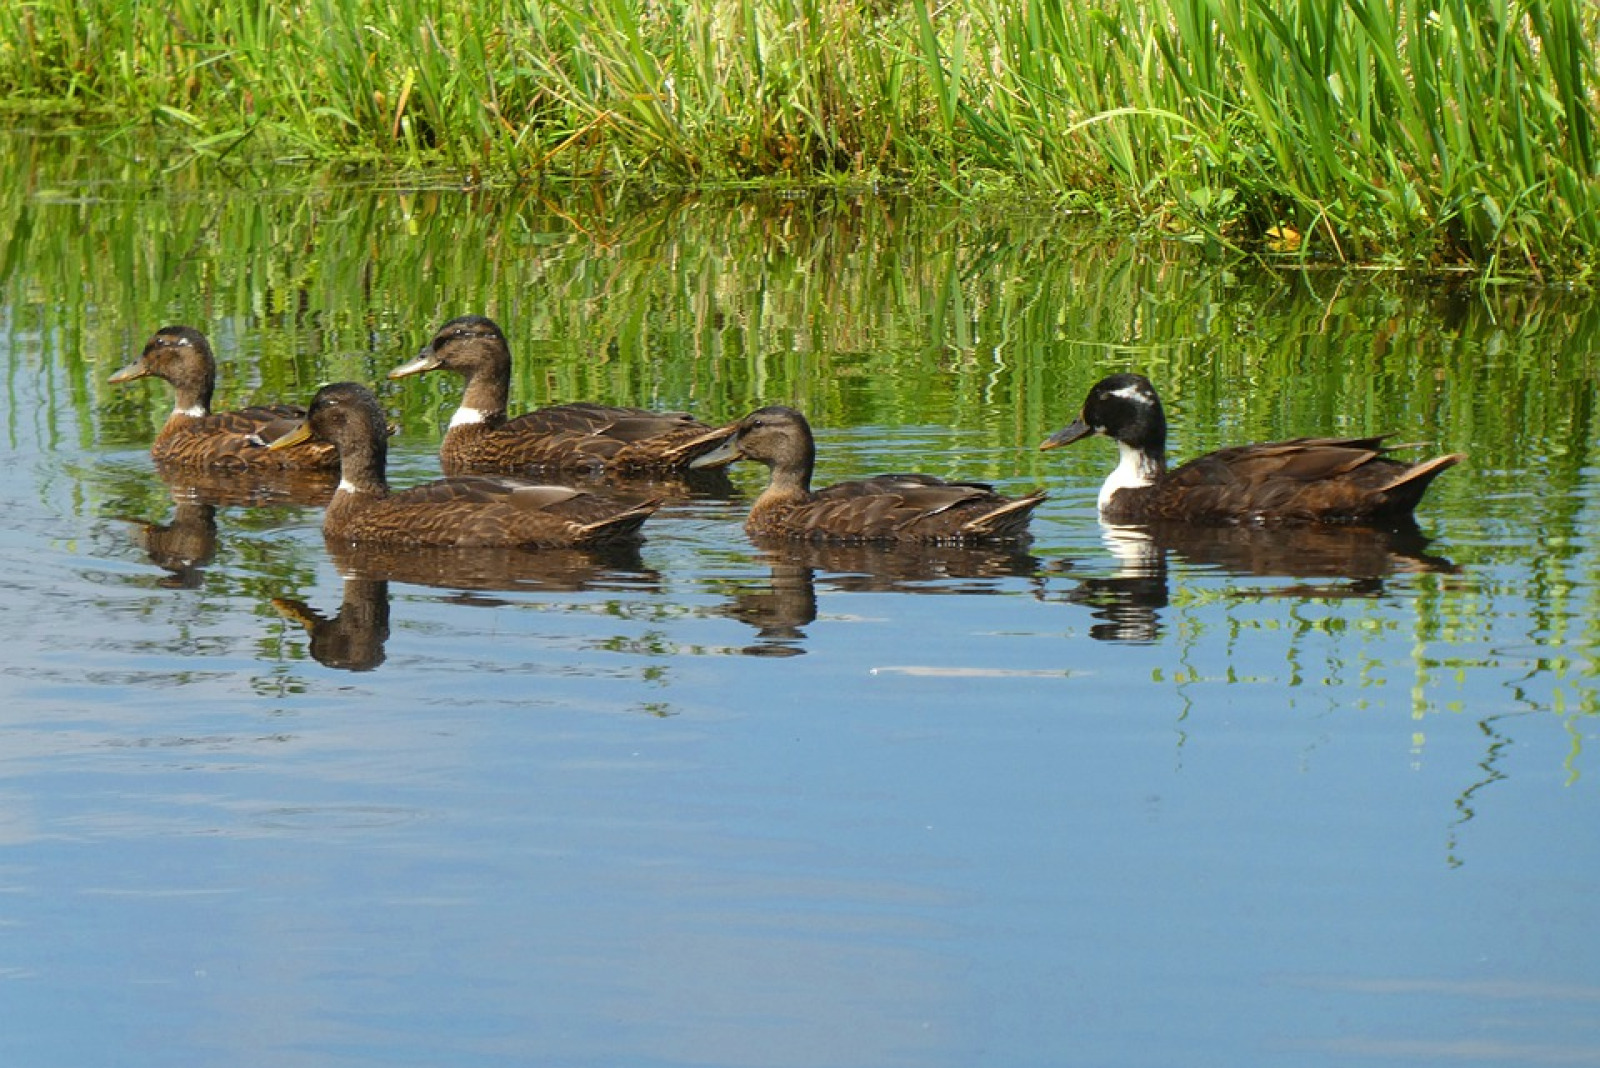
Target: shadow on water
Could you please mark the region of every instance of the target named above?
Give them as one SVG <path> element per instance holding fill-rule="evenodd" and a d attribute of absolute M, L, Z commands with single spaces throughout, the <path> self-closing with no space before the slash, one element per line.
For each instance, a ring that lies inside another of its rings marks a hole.
<path fill-rule="evenodd" d="M 1115 575 L 1082 578 L 1063 596 L 1067 602 L 1088 607 L 1096 621 L 1088 632 L 1096 640 L 1150 643 L 1162 638 L 1162 611 L 1170 605 L 1169 564 L 1174 561 L 1219 572 L 1234 579 L 1287 579 L 1293 582 L 1230 586 L 1230 597 L 1310 599 L 1375 598 L 1385 594 L 1390 576 L 1460 572 L 1450 560 L 1426 551 L 1431 540 L 1413 525 L 1385 528 L 1336 525 L 1277 526 L 1201 526 L 1173 523 L 1132 526 L 1101 525 L 1102 539 L 1119 566 Z M 1074 566 L 1069 563 L 1051 569 L 1060 573 Z"/>
<path fill-rule="evenodd" d="M 644 565 L 638 544 L 624 544 L 588 549 L 564 548 L 527 549 L 509 548 L 399 548 L 351 544 L 330 539 L 325 542 L 332 562 L 341 575 L 469 592 L 515 591 L 576 592 L 600 588 L 624 587 L 646 593 L 656 588 L 660 576 Z M 479 603 L 479 598 L 463 598 L 464 603 Z"/>
<path fill-rule="evenodd" d="M 591 485 L 642 498 L 659 497 L 669 500 L 729 500 L 736 497 L 737 493 L 726 469 L 688 471 L 677 477 L 660 476 L 645 478 L 604 474 L 592 479 L 558 479 L 582 485 Z M 545 482 L 550 479 L 534 479 Z"/>

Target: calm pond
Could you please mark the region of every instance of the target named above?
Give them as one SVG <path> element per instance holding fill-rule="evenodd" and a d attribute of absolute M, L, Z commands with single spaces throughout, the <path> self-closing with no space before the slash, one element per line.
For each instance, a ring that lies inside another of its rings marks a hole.
<path fill-rule="evenodd" d="M 405 191 L 291 169 L 176 169 L 77 137 L 0 139 L 5 598 L 0 637 L 0 1062 L 13 1065 L 1096 1066 L 1600 1065 L 1599 473 L 1595 400 L 1600 324 L 1592 299 L 1555 289 L 1472 290 L 1369 273 L 1276 273 L 1173 243 L 1101 239 L 1073 219 L 1022 204 L 985 214 L 873 196 L 688 197 L 617 188 Z M 905 469 L 1051 492 L 1019 552 L 761 551 L 739 525 L 764 473 L 734 468 L 731 488 L 674 499 L 634 553 L 356 556 L 323 543 L 317 506 L 229 481 L 168 485 L 146 451 L 173 398 L 161 382 L 106 383 L 159 325 L 201 326 L 221 357 L 218 406 L 306 398 L 326 380 L 372 383 L 394 419 L 392 481 L 429 480 L 460 385 L 441 376 L 386 382 L 446 318 L 491 314 L 514 346 L 513 410 L 574 398 L 688 410 L 718 422 L 776 401 L 801 407 L 818 428 L 820 481 Z M 1246 533 L 1127 547 L 1100 528 L 1093 501 L 1116 453 L 1103 439 L 1040 453 L 1102 373 L 1142 369 L 1164 390 L 1179 458 L 1226 443 L 1312 433 L 1386 431 L 1470 458 L 1437 481 L 1418 514 L 1424 539 Z"/>

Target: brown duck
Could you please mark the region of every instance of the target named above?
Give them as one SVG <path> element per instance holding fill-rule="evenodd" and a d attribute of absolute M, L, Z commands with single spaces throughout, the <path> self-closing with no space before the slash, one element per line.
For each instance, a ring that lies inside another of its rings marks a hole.
<path fill-rule="evenodd" d="M 1008 499 L 982 483 L 945 481 L 925 474 L 891 474 L 840 483 L 814 491 L 809 488 L 816 454 L 813 436 L 805 417 L 791 407 L 771 406 L 755 411 L 737 423 L 712 433 L 721 446 L 693 461 L 694 467 L 716 467 L 747 458 L 770 467 L 770 483 L 754 503 L 744 528 L 750 535 L 837 543 L 894 542 L 948 545 L 1016 541 L 1026 537 L 1032 511 L 1044 498 L 1042 491 Z"/>
<path fill-rule="evenodd" d="M 330 443 L 339 451 L 341 482 L 326 510 L 323 527 L 325 536 L 351 543 L 399 546 L 498 547 L 594 546 L 632 540 L 661 501 L 626 502 L 576 488 L 481 476 L 453 477 L 393 492 L 386 483 L 387 430 L 384 414 L 371 390 L 354 383 L 335 383 L 318 390 L 301 424 L 269 445 L 272 450 L 291 448 L 308 437 Z"/>
<path fill-rule="evenodd" d="M 217 413 L 209 411 L 215 385 L 216 364 L 212 349 L 202 332 L 187 326 L 167 326 L 154 333 L 137 359 L 113 374 L 108 381 L 118 384 L 153 375 L 170 383 L 177 394 L 174 408 L 152 444 L 151 455 L 158 463 L 189 468 L 260 469 L 334 469 L 339 464 L 335 448 L 325 442 L 308 442 L 296 448 L 270 451 L 264 447 L 304 418 L 304 408 L 288 405 L 257 406 Z"/>
<path fill-rule="evenodd" d="M 440 451 L 442 466 L 449 475 L 474 471 L 558 471 L 643 477 L 684 473 L 694 457 L 715 447 L 716 441 L 706 437 L 711 428 L 682 413 L 665 413 L 636 408 L 570 403 L 542 408 L 511 419 L 506 414 L 512 363 L 508 343 L 497 324 L 484 316 L 468 315 L 446 322 L 414 360 L 388 372 L 392 379 L 438 370 L 454 371 L 466 380 L 462 400 L 447 429 Z"/>
<path fill-rule="evenodd" d="M 1118 444 L 1121 460 L 1099 493 L 1099 515 L 1111 523 L 1135 523 L 1168 520 L 1210 524 L 1259 524 L 1339 522 L 1384 525 L 1407 521 L 1434 477 L 1464 458 L 1462 454 L 1450 454 L 1412 465 L 1389 457 L 1384 435 L 1358 438 L 1306 438 L 1231 447 L 1209 453 L 1169 471 L 1165 452 L 1167 425 L 1160 399 L 1148 379 L 1138 374 L 1116 374 L 1103 379 L 1090 390 L 1079 418 L 1041 443 L 1043 450 L 1066 445 L 1096 434 L 1111 438 Z"/>

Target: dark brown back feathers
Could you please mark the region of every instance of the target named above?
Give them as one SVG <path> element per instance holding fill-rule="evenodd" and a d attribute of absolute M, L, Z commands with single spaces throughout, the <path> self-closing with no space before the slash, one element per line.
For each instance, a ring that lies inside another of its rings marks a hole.
<path fill-rule="evenodd" d="M 839 483 L 812 492 L 809 486 L 816 448 L 808 423 L 797 410 L 774 405 L 757 411 L 722 431 L 726 438 L 718 449 L 695 460 L 697 466 L 718 466 L 746 458 L 767 465 L 772 480 L 753 506 L 745 525 L 749 535 L 833 542 L 915 542 L 938 544 L 1015 541 L 1025 538 L 1033 509 L 1045 498 L 1041 491 L 1018 498 L 1006 498 L 980 482 L 952 482 L 921 474 L 893 474 Z"/>
<path fill-rule="evenodd" d="M 476 315 L 456 318 L 443 325 L 415 359 L 389 372 L 391 379 L 443 369 L 462 375 L 466 383 L 462 400 L 441 445 L 441 463 L 448 474 L 478 471 L 612 473 L 627 476 L 682 474 L 696 455 L 715 446 L 703 440 L 710 428 L 682 412 L 663 412 L 579 402 L 546 407 L 510 419 L 506 413 L 512 362 L 505 337 L 493 320 Z"/>
<path fill-rule="evenodd" d="M 263 447 L 297 424 L 305 415 L 304 409 L 289 405 L 258 406 L 217 413 L 209 411 L 215 383 L 215 359 L 207 339 L 200 331 L 184 326 L 163 327 L 151 337 L 137 359 L 114 373 L 108 381 L 118 384 L 149 376 L 162 378 L 175 388 L 175 407 L 152 444 L 151 455 L 159 463 L 180 467 L 244 470 L 253 468 L 296 469 L 333 469 L 339 464 L 335 450 L 326 443 L 308 442 L 293 449 L 270 451 Z"/>
<path fill-rule="evenodd" d="M 401 546 L 508 547 L 592 546 L 636 538 L 641 525 L 660 506 L 660 499 L 628 501 L 578 488 L 483 476 L 454 477 L 392 492 L 386 482 L 386 426 L 383 413 L 371 391 L 355 383 L 339 383 L 319 389 L 297 434 L 331 442 L 340 451 L 341 483 L 326 511 L 323 529 L 326 536 L 350 542 Z"/>

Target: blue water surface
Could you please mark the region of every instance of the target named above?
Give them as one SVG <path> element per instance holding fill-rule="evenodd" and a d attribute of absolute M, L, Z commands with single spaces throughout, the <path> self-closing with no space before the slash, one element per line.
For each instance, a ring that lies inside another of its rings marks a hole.
<path fill-rule="evenodd" d="M 527 572 L 500 585 L 447 574 L 365 588 L 323 543 L 314 506 L 218 507 L 212 556 L 190 566 L 156 562 L 135 532 L 173 517 L 140 445 L 103 439 L 88 407 L 73 407 L 61 341 L 14 328 L 0 343 L 11 399 L 3 429 L 0 651 L 0 1062 L 17 1065 L 921 1066 L 1600 1065 L 1600 836 L 1596 835 L 1593 480 L 1567 495 L 1563 545 L 1547 540 L 1545 488 L 1519 483 L 1514 465 L 1462 465 L 1428 501 L 1426 561 L 1397 554 L 1382 570 L 1263 568 L 1196 550 L 1129 554 L 1094 521 L 1093 497 L 1113 451 L 1096 441 L 1049 470 L 1051 494 L 1020 557 L 914 560 L 771 553 L 749 543 L 739 525 L 761 473 L 737 472 L 738 497 L 678 499 L 650 524 L 637 558 Z M 1035 484 L 1030 426 L 1003 449 L 931 418 L 818 428 L 826 474 L 972 463 L 1012 491 Z M 388 608 L 386 632 L 330 665 L 274 598 L 333 618 L 347 601 Z M 428 435 L 406 433 L 394 445 L 397 483 L 437 476 Z M 1066 422 L 1076 400 L 1058 398 L 1047 417 Z"/>

